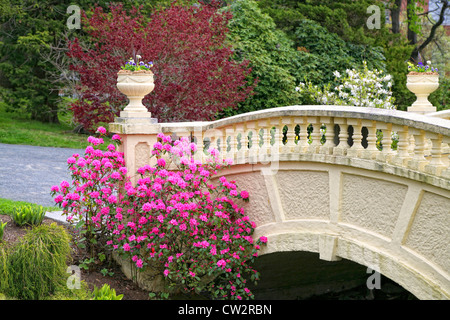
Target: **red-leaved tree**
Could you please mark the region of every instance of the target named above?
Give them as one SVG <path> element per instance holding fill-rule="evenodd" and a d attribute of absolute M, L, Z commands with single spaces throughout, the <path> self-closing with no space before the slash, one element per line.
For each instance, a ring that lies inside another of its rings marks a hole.
<path fill-rule="evenodd" d="M 152 61 L 155 83 L 155 90 L 144 98 L 143 103 L 160 122 L 212 120 L 218 112 L 228 107 L 235 107 L 252 93 L 256 84 L 247 82 L 246 77 L 251 71 L 247 62 L 238 63 L 232 59 L 233 51 L 231 46 L 226 43 L 227 25 L 232 16 L 229 12 L 218 12 L 218 6 L 209 4 L 182 6 L 174 3 L 169 8 L 156 10 L 149 18 L 144 17 L 139 10 L 135 8 L 127 12 L 122 5 L 110 6 L 110 12 L 106 12 L 100 7 L 94 9 L 92 16 L 88 17 L 83 13 L 83 27 L 89 35 L 90 44 L 85 49 L 78 39 L 70 42 L 68 53 L 72 60 L 71 68 L 79 77 L 78 93 L 80 98 L 72 104 L 75 120 L 89 130 L 100 122 L 112 122 L 127 103 L 127 99 L 116 87 L 117 73 L 125 62 L 136 54 L 140 55 L 145 62 Z"/>

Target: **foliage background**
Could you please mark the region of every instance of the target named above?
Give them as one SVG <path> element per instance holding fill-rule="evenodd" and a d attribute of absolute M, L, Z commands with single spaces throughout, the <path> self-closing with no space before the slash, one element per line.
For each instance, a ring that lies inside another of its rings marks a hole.
<path fill-rule="evenodd" d="M 406 87 L 406 62 L 414 47 L 408 43 L 405 26 L 400 34 L 393 34 L 390 25 L 385 22 L 385 0 L 338 0 L 223 0 L 219 2 L 222 11 L 232 12 L 233 16 L 228 25 L 230 32 L 227 37 L 227 45 L 231 45 L 234 51 L 233 59 L 238 62 L 249 60 L 252 72 L 247 77 L 248 83 L 258 82 L 253 94 L 235 108 L 230 107 L 216 115 L 218 118 L 260 109 L 297 104 L 309 104 L 313 102 L 294 91 L 299 82 L 307 79 L 318 85 L 325 86 L 333 81 L 332 71 L 343 71 L 347 68 L 362 67 L 362 61 L 367 60 L 369 66 L 385 71 L 394 77 L 393 94 L 398 110 L 405 110 L 416 98 Z M 86 26 L 82 25 L 80 29 L 69 30 L 65 24 L 70 15 L 66 11 L 71 2 L 66 0 L 59 1 L 45 0 L 0 0 L 0 103 L 2 108 L 21 116 L 45 122 L 56 122 L 72 117 L 69 100 L 76 101 L 78 97 L 72 89 L 77 81 L 76 75 L 68 72 L 67 42 L 77 37 L 92 47 L 95 45 Z M 448 39 L 442 26 L 438 29 L 436 41 L 425 50 L 424 56 L 444 66 L 448 58 Z M 135 6 L 141 6 L 141 12 L 147 21 L 155 9 L 170 7 L 172 0 L 162 0 L 146 1 L 134 0 L 123 2 L 124 8 L 128 10 Z M 445 75 L 446 70 L 442 69 L 439 89 L 429 97 L 431 101 L 440 110 L 449 108 L 449 79 Z M 369 30 L 366 25 L 368 14 L 366 10 L 371 5 L 378 5 L 381 10 L 381 28 Z M 110 1 L 79 0 L 76 4 L 90 16 L 96 6 L 107 10 Z M 195 0 L 178 0 L 177 4 L 183 6 L 200 6 Z M 423 15 L 423 35 L 431 28 Z M 387 2 L 387 7 L 392 7 L 393 0 Z M 406 26 L 406 17 L 402 16 L 402 23 Z M 71 125 L 80 125 L 72 118 Z"/>

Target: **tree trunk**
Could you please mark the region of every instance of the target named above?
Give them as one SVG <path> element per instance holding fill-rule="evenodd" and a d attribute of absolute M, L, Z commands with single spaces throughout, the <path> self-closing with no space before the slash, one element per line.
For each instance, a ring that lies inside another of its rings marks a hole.
<path fill-rule="evenodd" d="M 391 10 L 392 30 L 393 33 L 396 34 L 400 33 L 400 13 L 402 0 L 395 0 L 394 6 Z"/>
<path fill-rule="evenodd" d="M 408 22 L 407 38 L 410 44 L 415 46 L 410 58 L 414 63 L 418 63 L 420 61 L 419 58 L 419 52 L 417 46 L 417 34 L 413 31 L 411 30 L 410 26 L 411 22 Z M 417 1 L 411 0 L 407 0 L 407 14 L 408 18 L 412 17 L 415 13 L 413 4 Z"/>

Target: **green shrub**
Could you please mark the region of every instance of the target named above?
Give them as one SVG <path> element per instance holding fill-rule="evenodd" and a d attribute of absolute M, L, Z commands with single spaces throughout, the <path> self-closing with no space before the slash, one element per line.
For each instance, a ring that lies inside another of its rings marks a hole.
<path fill-rule="evenodd" d="M 101 289 L 100 289 L 95 286 L 94 287 L 93 296 L 93 300 L 120 300 L 123 298 L 123 294 L 119 295 L 116 295 L 116 293 L 115 289 L 111 289 L 109 285 L 105 284 L 104 284 Z"/>
<path fill-rule="evenodd" d="M 3 238 L 4 230 L 7 224 L 7 222 L 3 223 L 4 222 L 0 221 L 0 242 L 1 242 Z"/>
<path fill-rule="evenodd" d="M 66 263 L 70 255 L 70 237 L 63 227 L 54 224 L 36 226 L 32 227 L 16 246 L 13 248 L 8 256 L 6 264 L 8 273 L 8 287 L 4 293 L 8 296 L 26 300 L 31 299 L 37 300 L 42 299 L 47 299 L 59 287 L 65 285 L 67 277 L 66 270 L 67 268 Z"/>
<path fill-rule="evenodd" d="M 13 212 L 12 210 L 11 216 L 16 225 L 21 226 L 27 225 L 36 226 L 41 224 L 43 219 L 45 215 L 45 211 L 42 206 L 38 206 L 38 207 L 30 205 L 25 205 L 27 206 L 14 207 Z"/>
<path fill-rule="evenodd" d="M 5 246 L 1 244 L 0 245 L 0 293 L 4 293 L 8 287 L 9 279 L 8 263 L 6 262 L 8 261 L 7 256 L 7 250 Z"/>

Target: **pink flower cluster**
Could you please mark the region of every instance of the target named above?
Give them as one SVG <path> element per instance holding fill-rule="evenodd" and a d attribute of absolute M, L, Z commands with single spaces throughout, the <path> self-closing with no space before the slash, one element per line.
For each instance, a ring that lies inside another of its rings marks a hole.
<path fill-rule="evenodd" d="M 263 237 L 254 242 L 253 235 L 255 225 L 238 204 L 240 200 L 249 201 L 248 191 L 239 192 L 235 181 L 228 181 L 225 176 L 214 179 L 220 169 L 231 164 L 231 160 L 220 160 L 218 150 L 209 149 L 210 159 L 204 163 L 194 159 L 198 146 L 186 139 L 172 140 L 170 136 L 158 134 L 159 141 L 153 147 L 154 166 L 147 165 L 138 169 L 140 177 L 134 186 L 129 181 L 122 154 L 113 146 L 104 151 L 94 148 L 103 142 L 92 138 L 88 139 L 93 146 L 86 149 L 84 158 L 76 154 L 68 159 L 68 165 L 74 179 L 71 188 L 66 181 L 51 189 L 56 201 L 69 215 L 77 217 L 98 228 L 104 228 L 110 236 L 106 242 L 114 250 L 131 258 L 138 269 L 144 268 L 149 264 L 158 267 L 169 283 L 183 287 L 188 291 L 195 290 L 204 278 L 214 275 L 213 280 L 204 288 L 216 298 L 251 298 L 252 294 L 242 274 L 250 274 L 249 279 L 257 280 L 258 272 L 251 267 L 261 244 L 268 240 Z M 170 164 L 178 165 L 175 170 Z M 97 131 L 104 134 L 103 128 Z"/>

